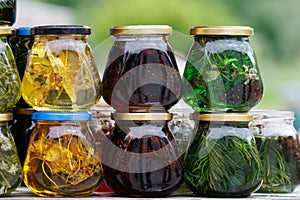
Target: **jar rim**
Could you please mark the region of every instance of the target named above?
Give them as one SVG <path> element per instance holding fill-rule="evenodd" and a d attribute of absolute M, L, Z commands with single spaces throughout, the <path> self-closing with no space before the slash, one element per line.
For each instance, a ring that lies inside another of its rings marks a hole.
<path fill-rule="evenodd" d="M 32 120 L 36 120 L 51 121 L 88 121 L 92 120 L 92 114 L 91 114 L 87 112 L 43 112 L 39 111 L 41 112 L 33 112 L 31 116 Z"/>
<path fill-rule="evenodd" d="M 0 35 L 10 35 L 12 32 L 12 28 L 8 26 L 4 25 L 5 26 L 0 26 Z"/>
<path fill-rule="evenodd" d="M 210 121 L 216 121 L 233 122 L 249 122 L 253 120 L 253 115 L 248 113 L 219 113 L 205 114 L 197 113 L 193 113 L 189 115 L 191 120 Z"/>
<path fill-rule="evenodd" d="M 153 120 L 171 120 L 173 116 L 173 114 L 169 113 L 111 113 L 111 118 L 114 120 L 124 121 L 127 120 L 134 120 L 138 121 L 149 120 L 155 121 Z"/>
<path fill-rule="evenodd" d="M 73 34 L 90 35 L 91 33 L 91 28 L 87 26 L 81 25 L 46 25 L 44 26 L 36 26 L 31 28 L 31 34 L 34 35 L 42 35 L 59 34 Z"/>
<path fill-rule="evenodd" d="M 110 28 L 110 35 L 138 35 L 147 34 L 160 35 L 160 34 L 164 35 L 168 35 L 172 34 L 172 27 L 171 27 L 167 25 L 130 25 L 126 26 L 114 26 Z"/>
<path fill-rule="evenodd" d="M 0 113 L 0 121 L 2 122 L 6 121 L 10 121 L 13 120 L 13 114 L 9 112 L 5 113 Z"/>
<path fill-rule="evenodd" d="M 248 26 L 195 26 L 190 29 L 190 35 L 213 35 L 240 36 L 252 36 L 254 33 L 254 29 Z"/>

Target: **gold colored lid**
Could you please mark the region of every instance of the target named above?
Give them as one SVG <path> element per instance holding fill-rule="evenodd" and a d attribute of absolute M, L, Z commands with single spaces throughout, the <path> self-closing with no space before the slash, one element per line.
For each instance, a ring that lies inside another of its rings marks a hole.
<path fill-rule="evenodd" d="M 169 113 L 112 113 L 111 115 L 113 120 L 171 120 L 173 116 L 173 114 Z"/>
<path fill-rule="evenodd" d="M 250 27 L 246 26 L 195 26 L 190 29 L 190 35 L 219 35 L 238 36 L 252 36 L 254 33 L 254 29 Z"/>
<path fill-rule="evenodd" d="M 0 121 L 9 121 L 13 119 L 13 114 L 11 113 L 0 113 Z"/>
<path fill-rule="evenodd" d="M 111 27 L 110 31 L 110 35 L 119 35 L 144 34 L 161 34 L 168 35 L 172 34 L 172 27 L 171 27 L 167 25 L 132 25 L 130 26 L 115 26 Z"/>
<path fill-rule="evenodd" d="M 17 108 L 19 109 L 15 109 L 14 112 L 16 114 L 27 115 L 31 115 L 32 113 L 32 112 L 36 111 L 32 108 Z"/>
<path fill-rule="evenodd" d="M 12 31 L 11 27 L 7 26 L 0 26 L 0 35 L 9 35 L 13 32 Z"/>
<path fill-rule="evenodd" d="M 248 122 L 253 120 L 253 115 L 252 115 L 248 113 L 223 113 L 205 114 L 193 113 L 190 115 L 190 119 L 194 120 L 207 121 L 216 121 L 235 122 Z"/>

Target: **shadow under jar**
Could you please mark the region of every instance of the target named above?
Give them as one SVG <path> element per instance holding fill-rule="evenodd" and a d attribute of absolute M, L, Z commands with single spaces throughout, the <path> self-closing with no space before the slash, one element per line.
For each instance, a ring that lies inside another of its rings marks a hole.
<path fill-rule="evenodd" d="M 102 93 L 102 85 L 92 50 L 87 42 L 87 38 L 91 33 L 91 29 L 85 26 L 63 25 L 56 25 L 54 26 L 38 26 L 31 29 L 32 34 L 34 38 L 34 43 L 31 49 L 26 68 L 22 82 L 22 86 L 23 90 L 22 95 L 25 101 L 36 110 L 41 111 L 75 111 L 86 110 L 98 102 Z"/>
<path fill-rule="evenodd" d="M 113 113 L 112 117 L 115 121 L 115 127 L 110 137 L 110 142 L 105 146 L 104 150 L 107 157 L 103 163 L 104 171 L 104 180 L 107 186 L 114 191 L 117 195 L 135 197 L 164 197 L 169 195 L 175 191 L 181 184 L 183 179 L 183 171 L 181 162 L 177 151 L 174 137 L 168 127 L 168 122 L 173 116 L 168 113 Z"/>
<path fill-rule="evenodd" d="M 253 29 L 249 27 L 239 26 L 197 26 L 190 29 L 190 34 L 194 36 L 194 43 L 190 50 L 183 77 L 184 90 L 183 99 L 189 105 L 196 111 L 201 112 L 218 112 L 222 111 L 231 112 L 247 112 L 261 101 L 263 94 L 263 83 L 259 71 L 254 51 L 249 42 L 249 37 L 253 35 Z"/>
<path fill-rule="evenodd" d="M 158 110 L 168 110 L 180 100 L 182 95 L 182 84 L 180 75 L 172 49 L 168 43 L 167 38 L 172 32 L 172 28 L 164 25 L 141 25 L 137 26 L 115 26 L 110 29 L 110 34 L 114 36 L 114 42 L 109 54 L 107 63 L 103 78 L 103 89 L 104 87 L 103 97 L 106 102 L 119 112 L 131 112 L 136 107 L 143 107 L 147 109 Z"/>

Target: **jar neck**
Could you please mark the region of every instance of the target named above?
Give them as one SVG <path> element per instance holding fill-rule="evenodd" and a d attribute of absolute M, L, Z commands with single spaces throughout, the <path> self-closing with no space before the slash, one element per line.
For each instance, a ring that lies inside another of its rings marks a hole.
<path fill-rule="evenodd" d="M 88 35 L 74 34 L 60 34 L 58 35 L 34 35 L 34 39 L 35 41 L 38 40 L 52 40 L 65 39 L 69 39 L 80 40 L 86 42 L 87 42 Z"/>
<path fill-rule="evenodd" d="M 215 35 L 195 35 L 194 38 L 195 41 L 200 42 L 207 42 L 219 40 L 236 40 L 240 41 L 249 42 L 249 37 L 247 36 L 231 36 Z"/>
<path fill-rule="evenodd" d="M 167 42 L 167 39 L 168 35 L 148 34 L 135 34 L 131 35 L 114 35 L 114 40 L 117 41 L 134 41 L 138 40 L 151 41 L 162 41 Z"/>
<path fill-rule="evenodd" d="M 56 120 L 50 121 L 40 120 L 36 120 L 36 123 L 42 125 L 60 126 L 61 125 L 70 125 L 83 124 L 87 124 L 89 122 L 91 121 L 83 121 L 77 120 L 79 121 L 75 120 L 77 121 L 54 121 Z"/>

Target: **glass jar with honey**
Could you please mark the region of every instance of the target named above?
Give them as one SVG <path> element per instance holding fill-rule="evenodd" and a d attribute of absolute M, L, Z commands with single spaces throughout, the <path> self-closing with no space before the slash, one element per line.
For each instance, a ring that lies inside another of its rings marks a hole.
<path fill-rule="evenodd" d="M 29 56 L 22 82 L 23 90 L 22 95 L 25 101 L 36 110 L 41 111 L 77 111 L 86 110 L 99 101 L 102 93 L 102 85 L 98 71 L 94 59 L 93 53 L 87 41 L 88 36 L 91 34 L 91 29 L 85 26 L 61 25 L 55 25 L 53 26 L 39 26 L 31 28 L 31 32 L 34 38 L 34 42 Z"/>
<path fill-rule="evenodd" d="M 146 109 L 167 111 L 181 99 L 182 93 L 182 84 L 180 75 L 175 58 L 174 54 L 166 38 L 172 33 L 172 27 L 164 25 L 137 25 L 135 26 L 115 26 L 110 29 L 110 34 L 114 36 L 114 42 L 110 50 L 105 70 L 103 76 L 103 99 L 109 104 L 118 112 L 130 112 L 137 107 L 143 107 Z"/>
<path fill-rule="evenodd" d="M 101 183 L 103 179 L 103 169 L 95 144 L 94 138 L 88 126 L 88 122 L 92 120 L 91 114 L 84 112 L 32 112 L 32 118 L 37 123 L 31 135 L 26 157 L 23 168 L 24 181 L 28 188 L 32 190 L 37 195 L 51 197 L 80 197 L 87 196 L 93 192 Z"/>

